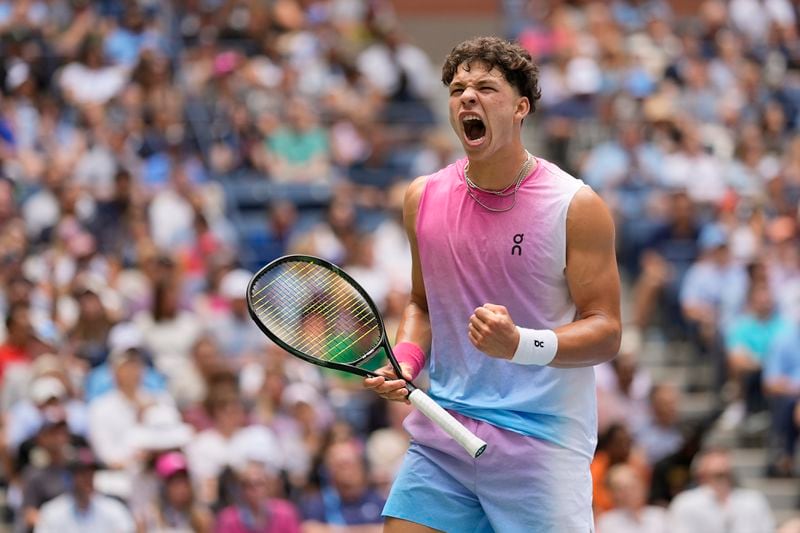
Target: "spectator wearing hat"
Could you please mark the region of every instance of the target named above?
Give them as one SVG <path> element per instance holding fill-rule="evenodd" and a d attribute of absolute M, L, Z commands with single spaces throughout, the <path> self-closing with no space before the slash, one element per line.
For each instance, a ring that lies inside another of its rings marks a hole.
<path fill-rule="evenodd" d="M 131 484 L 131 493 L 128 501 L 130 509 L 137 515 L 157 498 L 161 481 L 157 475 L 156 468 L 157 461 L 166 453 L 181 451 L 192 439 L 194 432 L 193 428 L 181 420 L 181 415 L 174 406 L 165 404 L 155 404 L 146 408 L 142 414 L 141 421 L 133 430 L 131 436 L 132 445 L 136 450 L 139 469 L 133 477 Z"/>
<path fill-rule="evenodd" d="M 35 439 L 35 445 L 29 452 L 30 463 L 22 473 L 21 483 L 22 499 L 21 511 L 18 517 L 17 524 L 21 531 L 27 531 L 39 522 L 39 510 L 42 505 L 67 491 L 69 487 L 69 479 L 68 462 L 70 450 L 69 433 L 64 412 L 56 408 L 46 413 Z"/>
<path fill-rule="evenodd" d="M 223 509 L 218 516 L 216 528 L 217 533 L 300 533 L 301 525 L 298 512 L 292 503 L 287 500 L 275 497 L 271 489 L 274 484 L 274 474 L 260 462 L 250 462 L 237 469 L 238 496 L 236 503 Z"/>
<path fill-rule="evenodd" d="M 155 472 L 158 482 L 158 490 L 145 508 L 138 512 L 134 510 L 138 533 L 175 533 L 180 532 L 209 533 L 213 531 L 214 519 L 210 510 L 196 501 L 189 474 L 186 458 L 182 453 L 174 451 L 161 454 L 155 462 Z"/>
<path fill-rule="evenodd" d="M 169 395 L 162 393 L 154 393 L 143 387 L 142 378 L 144 363 L 142 350 L 138 345 L 120 343 L 109 355 L 108 363 L 113 372 L 116 388 L 92 400 L 89 406 L 89 439 L 99 458 L 111 469 L 123 469 L 133 466 L 136 461 L 136 450 L 133 440 L 134 432 L 145 410 L 152 405 L 158 404 L 173 405 L 174 401 Z"/>
<path fill-rule="evenodd" d="M 43 506 L 34 533 L 131 533 L 135 532 L 135 524 L 131 515 L 124 505 L 117 500 L 99 493 L 95 491 L 94 482 L 95 473 L 99 466 L 90 448 L 78 449 L 70 464 L 71 480 L 71 490 L 54 499 Z"/>
<path fill-rule="evenodd" d="M 86 430 L 87 416 L 86 406 L 82 401 L 69 398 L 68 392 L 61 377 L 46 374 L 34 378 L 28 389 L 29 397 L 15 403 L 9 410 L 7 414 L 6 431 L 6 443 L 13 452 L 19 449 L 21 445 L 35 436 L 46 418 L 47 413 L 57 410 L 64 411 L 70 432 L 76 435 L 85 435 Z M 42 355 L 37 362 L 37 366 L 41 367 L 40 363 L 43 358 L 56 357 L 51 355 Z"/>
<path fill-rule="evenodd" d="M 137 326 L 131 322 L 121 322 L 112 327 L 108 335 L 108 342 L 109 354 L 132 348 L 139 350 L 142 354 L 143 363 L 141 384 L 144 389 L 156 395 L 163 393 L 166 389 L 165 377 L 152 367 L 143 347 L 143 340 L 141 332 Z M 96 367 L 90 371 L 84 384 L 84 394 L 86 401 L 90 403 L 98 397 L 116 388 L 115 373 L 112 363 L 107 356 L 104 363 Z"/>

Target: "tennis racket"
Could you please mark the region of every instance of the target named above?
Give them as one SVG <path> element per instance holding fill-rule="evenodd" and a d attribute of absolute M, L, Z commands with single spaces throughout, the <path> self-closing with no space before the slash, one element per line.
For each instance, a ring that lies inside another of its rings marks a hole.
<path fill-rule="evenodd" d="M 363 367 L 383 349 L 397 376 L 402 376 L 402 372 L 387 340 L 383 322 L 374 303 L 363 288 L 340 268 L 320 258 L 303 255 L 288 255 L 275 260 L 259 270 L 250 281 L 247 292 L 248 312 L 259 328 L 272 340 L 291 354 L 313 364 L 368 377 L 377 377 L 376 373 Z M 407 381 L 408 399 L 413 405 L 450 435 L 474 458 L 481 456 L 487 444 L 472 433 L 421 390 Z"/>

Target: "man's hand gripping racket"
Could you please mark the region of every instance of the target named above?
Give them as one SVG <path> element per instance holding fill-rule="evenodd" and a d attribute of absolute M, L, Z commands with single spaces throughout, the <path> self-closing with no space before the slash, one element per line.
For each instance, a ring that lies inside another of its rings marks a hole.
<path fill-rule="evenodd" d="M 362 287 L 338 267 L 322 259 L 311 256 L 292 255 L 279 258 L 259 270 L 253 277 L 248 287 L 247 302 L 250 315 L 260 329 L 277 344 L 293 355 L 314 364 L 367 377 L 378 377 L 379 374 L 361 367 L 383 349 L 397 377 L 404 374 L 387 340 L 383 323 L 374 303 Z M 422 391 L 407 379 L 408 400 L 420 411 L 441 427 L 473 457 L 481 456 L 487 444 L 477 437 Z"/>

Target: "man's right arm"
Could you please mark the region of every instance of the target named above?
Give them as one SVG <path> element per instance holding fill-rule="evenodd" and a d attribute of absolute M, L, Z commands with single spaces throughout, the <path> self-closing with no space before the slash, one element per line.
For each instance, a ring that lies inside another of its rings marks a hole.
<path fill-rule="evenodd" d="M 425 186 L 426 177 L 419 177 L 410 184 L 405 194 L 403 210 L 403 221 L 408 236 L 412 257 L 412 281 L 409 301 L 405 308 L 400 322 L 395 344 L 406 342 L 414 344 L 427 354 L 431 345 L 431 330 L 416 234 L 416 225 L 420 199 Z M 377 378 L 364 379 L 365 387 L 374 391 L 383 397 L 392 400 L 404 401 L 407 397 L 404 380 Z M 378 371 L 388 378 L 396 377 L 390 365 Z M 400 363 L 406 378 L 411 379 L 409 364 Z"/>

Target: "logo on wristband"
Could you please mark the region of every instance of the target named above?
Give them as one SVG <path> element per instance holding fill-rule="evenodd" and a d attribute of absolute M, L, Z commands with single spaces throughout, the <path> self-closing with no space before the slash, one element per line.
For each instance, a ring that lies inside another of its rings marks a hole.
<path fill-rule="evenodd" d="M 539 340 L 534 340 L 534 346 L 537 348 L 544 348 L 544 342 Z"/>

